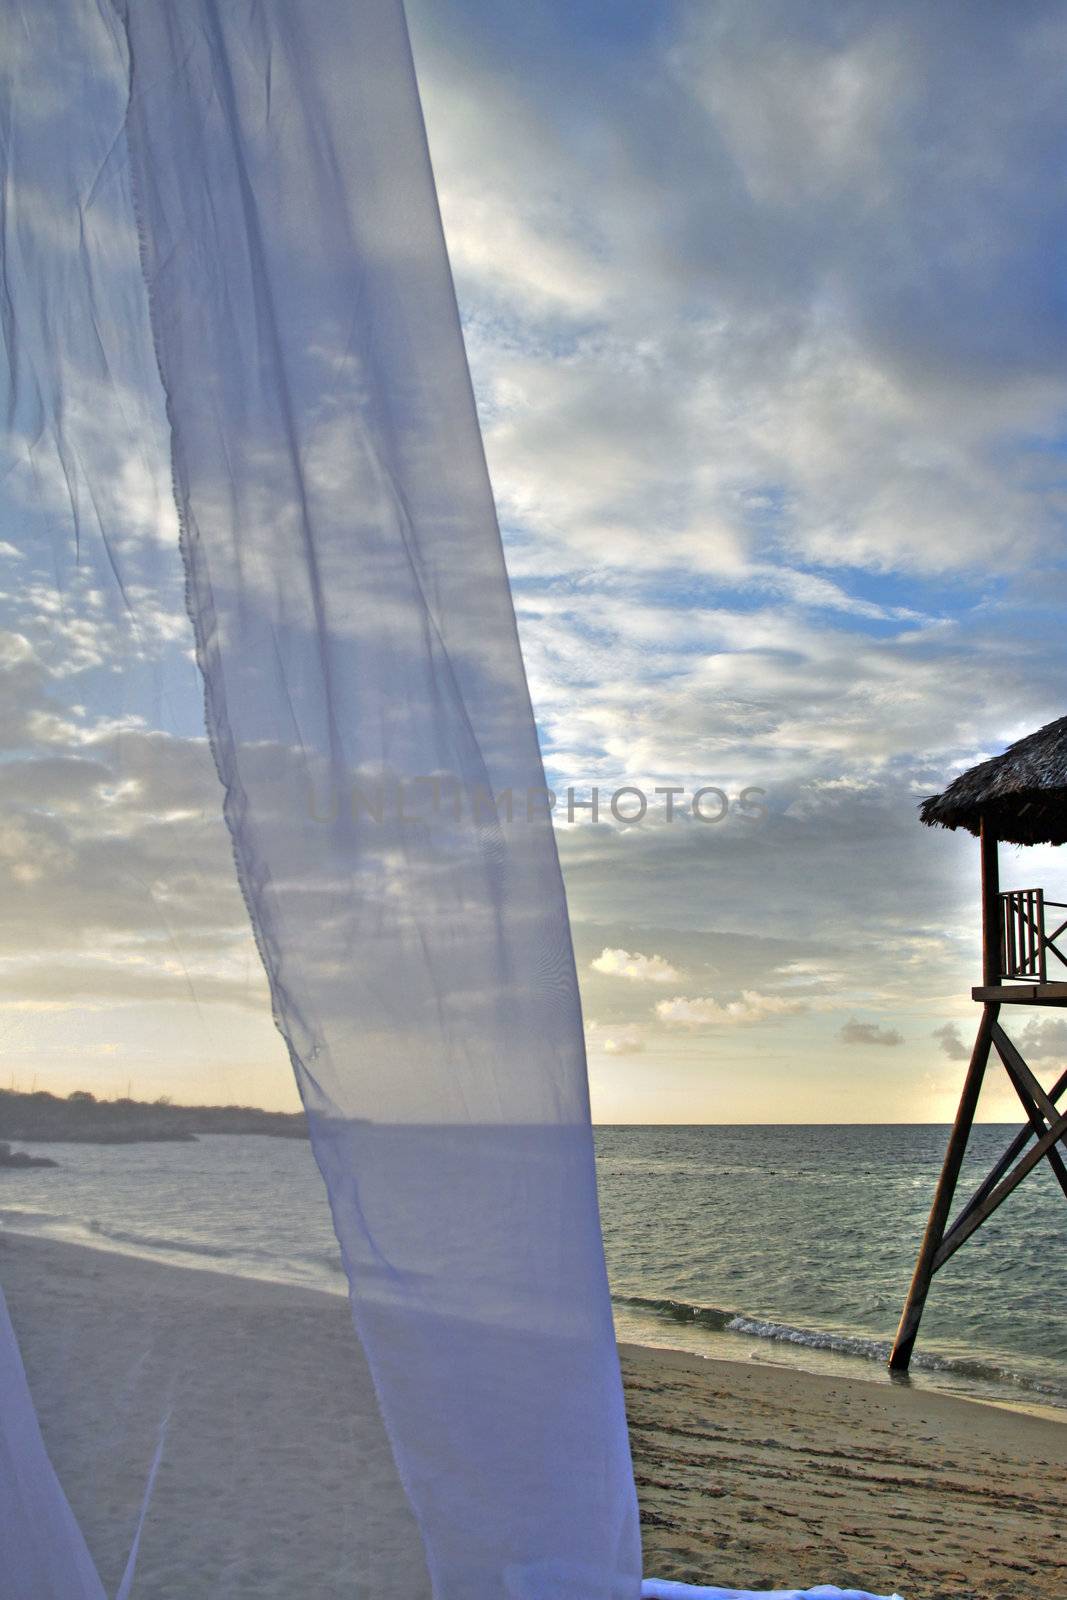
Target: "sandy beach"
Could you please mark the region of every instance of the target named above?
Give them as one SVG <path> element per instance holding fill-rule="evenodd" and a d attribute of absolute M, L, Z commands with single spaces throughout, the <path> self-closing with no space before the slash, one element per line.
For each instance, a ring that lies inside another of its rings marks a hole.
<path fill-rule="evenodd" d="M 693 1581 L 762 1587 L 829 1582 L 902 1595 L 903 1600 L 1062 1600 L 1067 1594 L 1067 1426 L 1060 1422 L 923 1390 L 806 1374 L 792 1368 L 698 1358 L 628 1345 L 622 1351 L 647 1571 Z"/>
<path fill-rule="evenodd" d="M 50 1453 L 111 1592 L 120 1576 L 161 1420 L 169 1412 L 163 1463 L 142 1544 L 137 1600 L 303 1596 L 309 1600 L 420 1595 L 418 1543 L 395 1473 L 343 1298 L 8 1234 L 0 1237 L 0 1273 Z M 1061 1422 L 909 1388 L 805 1374 L 792 1367 L 714 1360 L 626 1345 L 622 1352 L 649 1576 L 757 1587 L 834 1582 L 901 1594 L 905 1600 L 1062 1600 L 1066 1592 L 1067 1428 Z"/>

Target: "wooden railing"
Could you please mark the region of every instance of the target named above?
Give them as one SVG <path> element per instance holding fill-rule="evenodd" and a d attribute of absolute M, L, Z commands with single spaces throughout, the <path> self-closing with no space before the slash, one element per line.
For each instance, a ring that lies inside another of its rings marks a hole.
<path fill-rule="evenodd" d="M 1047 959 L 1049 951 L 1067 968 L 1067 958 L 1055 942 L 1067 931 L 1067 917 L 1049 932 L 1046 922 L 1046 911 L 1050 908 L 1067 911 L 1067 903 L 1047 901 L 1040 888 L 1010 891 L 1000 895 L 1001 917 L 1001 976 L 1005 979 L 1023 980 L 1040 984 L 1047 983 Z"/>

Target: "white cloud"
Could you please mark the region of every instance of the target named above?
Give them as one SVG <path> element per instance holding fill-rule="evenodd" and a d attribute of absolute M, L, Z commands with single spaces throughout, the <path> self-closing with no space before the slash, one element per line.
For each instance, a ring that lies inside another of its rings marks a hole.
<path fill-rule="evenodd" d="M 809 960 L 794 960 L 776 968 L 776 975 L 789 987 L 805 987 L 815 985 L 834 986 L 841 982 L 844 975 L 839 969 L 821 962 Z"/>
<path fill-rule="evenodd" d="M 607 77 L 585 62 L 598 94 L 593 128 L 561 103 L 550 27 L 540 35 L 541 60 L 523 64 L 512 35 L 499 55 L 418 4 L 412 10 L 434 157 L 459 279 L 495 484 L 507 521 L 537 535 L 512 544 L 513 570 L 747 572 L 757 585 L 788 549 L 825 570 L 794 577 L 796 601 L 876 617 L 880 603 L 848 592 L 856 568 L 934 572 L 1020 565 L 1052 537 L 1063 509 L 1043 449 L 1057 438 L 1067 398 L 1051 232 L 1062 199 L 1055 150 L 1067 121 L 1059 92 L 1067 45 L 1047 4 L 965 26 L 956 9 L 858 4 L 833 22 L 811 6 L 727 2 L 679 10 L 682 30 Z"/>
<path fill-rule="evenodd" d="M 712 997 L 687 998 L 679 996 L 658 1003 L 655 1009 L 660 1020 L 666 1023 L 690 1028 L 727 1025 L 747 1025 L 804 1014 L 809 1008 L 806 1002 L 745 989 L 737 999 L 723 1003 Z"/>
<path fill-rule="evenodd" d="M 605 947 L 600 954 L 590 964 L 591 970 L 604 975 L 613 976 L 639 982 L 670 983 L 678 981 L 680 975 L 676 969 L 661 956 L 656 954 L 648 955 Z"/>
<path fill-rule="evenodd" d="M 586 1039 L 589 1050 L 611 1056 L 636 1054 L 645 1051 L 645 1042 L 643 1032 L 635 1024 L 602 1024 L 591 1020 L 586 1026 Z"/>

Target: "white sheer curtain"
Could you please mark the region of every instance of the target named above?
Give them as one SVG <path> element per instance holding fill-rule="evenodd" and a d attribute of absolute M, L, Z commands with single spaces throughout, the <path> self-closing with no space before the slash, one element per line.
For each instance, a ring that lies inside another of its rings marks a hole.
<path fill-rule="evenodd" d="M 129 132 L 158 353 L 170 412 L 175 478 L 208 717 L 241 879 L 305 1103 L 351 1282 L 353 1307 L 437 1592 L 595 1598 L 634 1594 L 639 1576 L 638 1523 L 598 1222 L 578 997 L 552 829 L 537 796 L 543 777 L 437 209 L 399 0 L 221 5 L 214 0 L 134 1 L 126 13 L 132 68 Z"/>
<path fill-rule="evenodd" d="M 166 396 L 191 615 L 238 872 L 311 1125 L 351 1286 L 352 1307 L 437 1594 L 634 1596 L 641 1576 L 635 1498 L 599 1230 L 577 986 L 543 777 L 437 209 L 402 8 L 397 0 L 315 0 L 315 4 L 132 0 L 118 28 L 94 5 L 93 48 L 128 52 L 129 114 L 117 127 L 113 79 L 99 66 L 101 91 L 80 92 L 67 121 L 50 106 L 45 144 L 19 138 L 9 178 L 66 201 L 79 221 L 72 255 L 8 259 L 22 276 L 14 352 L 33 368 L 34 403 L 76 485 L 73 506 L 86 546 L 122 528 L 111 479 L 70 408 L 107 410 L 116 372 L 144 361 L 144 316 L 127 273 L 110 270 L 96 196 L 127 138 L 158 363 Z M 27 93 L 31 66 L 17 5 L 6 18 L 25 65 L 13 89 Z M 77 53 L 53 17 L 33 39 L 32 47 Z M 140 554 L 111 551 L 127 588 Z"/>
<path fill-rule="evenodd" d="M 115 241 L 115 218 L 135 207 L 158 367 L 169 421 L 175 493 L 207 720 L 240 881 L 301 1093 L 350 1283 L 353 1314 L 426 1562 L 393 1574 L 387 1592 L 461 1600 L 636 1600 L 641 1577 L 636 1503 L 599 1227 L 579 1003 L 567 919 L 537 744 L 438 214 L 401 0 L 128 0 L 115 12 L 94 0 L 31 9 L 3 0 L 7 77 L 4 327 L 15 474 L 47 457 L 65 490 L 47 528 L 70 591 L 90 569 L 139 627 L 167 535 L 134 536 L 110 450 L 160 425 L 142 282 Z M 0 1471 L 4 1537 L 20 1600 L 103 1592 L 38 1440 L 6 1324 L 2 1379 L 8 1387 Z M 37 1501 L 51 1507 L 50 1557 L 28 1533 Z M 52 246 L 32 211 L 47 204 L 61 219 Z M 141 496 L 161 491 L 147 450 Z M 31 1494 L 16 1490 L 32 1459 Z"/>

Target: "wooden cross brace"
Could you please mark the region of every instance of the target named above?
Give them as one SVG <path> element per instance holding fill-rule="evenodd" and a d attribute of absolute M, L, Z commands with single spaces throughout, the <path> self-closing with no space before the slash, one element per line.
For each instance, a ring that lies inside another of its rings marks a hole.
<path fill-rule="evenodd" d="M 1067 1150 L 1067 1114 L 1058 1110 L 1057 1103 L 1067 1086 L 1066 1070 L 1047 1093 L 999 1023 L 999 1004 L 985 1005 L 920 1252 L 890 1358 L 891 1371 L 907 1371 L 932 1277 L 1042 1160 L 1046 1158 L 1063 1192 L 1067 1197 L 1067 1167 L 1059 1146 Z M 948 1219 L 991 1049 L 995 1048 L 1023 1106 L 1028 1126 L 1017 1135 L 949 1227 Z"/>

